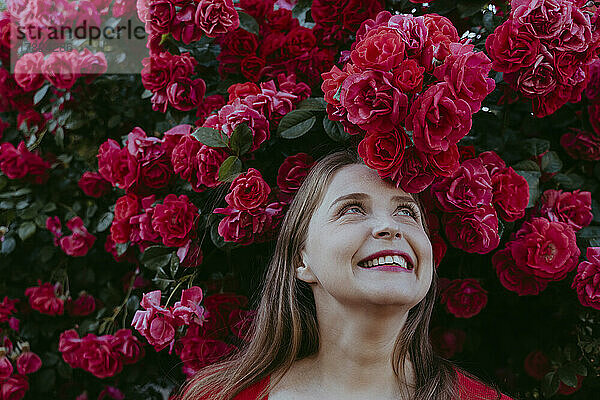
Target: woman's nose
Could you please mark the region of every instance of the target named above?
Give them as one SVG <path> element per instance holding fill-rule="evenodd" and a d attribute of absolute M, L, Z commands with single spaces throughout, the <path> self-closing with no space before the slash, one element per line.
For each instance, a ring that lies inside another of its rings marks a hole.
<path fill-rule="evenodd" d="M 381 218 L 377 220 L 373 228 L 372 234 L 376 238 L 401 238 L 402 234 L 397 223 L 398 222 L 393 221 L 391 217 L 386 218 Z"/>

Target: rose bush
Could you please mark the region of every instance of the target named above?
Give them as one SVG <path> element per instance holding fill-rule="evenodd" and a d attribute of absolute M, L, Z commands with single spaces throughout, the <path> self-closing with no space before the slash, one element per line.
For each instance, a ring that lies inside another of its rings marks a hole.
<path fill-rule="evenodd" d="M 503 3 L 389 2 L 358 0 L 289 1 L 259 0 L 186 2 L 169 0 L 49 2 L 10 0 L 0 16 L 0 268 L 3 298 L 0 302 L 0 398 L 162 398 L 158 391 L 172 393 L 199 369 L 245 346 L 255 313 L 257 293 L 286 209 L 317 158 L 340 147 L 351 148 L 384 179 L 421 199 L 439 279 L 438 304 L 432 317 L 430 338 L 438 354 L 485 372 L 513 397 L 531 400 L 560 394 L 583 399 L 595 396 L 600 355 L 595 341 L 600 329 L 598 246 L 600 242 L 598 109 L 598 7 L 590 2 L 563 0 L 515 1 Z M 125 23 L 130 21 L 146 31 L 144 59 L 67 41 L 74 48 L 55 52 L 29 34 L 14 42 L 8 33 L 16 25 Z M 139 75 L 104 74 L 133 65 L 139 65 Z"/>

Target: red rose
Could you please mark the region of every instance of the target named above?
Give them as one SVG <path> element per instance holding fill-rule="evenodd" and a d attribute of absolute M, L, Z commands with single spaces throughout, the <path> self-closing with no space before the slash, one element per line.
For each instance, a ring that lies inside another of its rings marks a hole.
<path fill-rule="evenodd" d="M 402 131 L 394 130 L 383 133 L 375 133 L 367 134 L 363 140 L 358 144 L 358 154 L 370 168 L 376 169 L 380 177 L 384 178 L 398 175 L 403 158 L 406 144 L 409 139 L 401 127 Z"/>
<path fill-rule="evenodd" d="M 22 375 L 16 375 L 16 374 L 9 377 L 3 381 L 0 390 L 0 395 L 2 399 L 11 400 L 18 400 L 23 398 L 29 389 L 29 385 L 26 377 Z"/>
<path fill-rule="evenodd" d="M 221 44 L 222 51 L 238 57 L 245 57 L 251 55 L 256 55 L 256 51 L 258 48 L 258 40 L 257 36 L 243 29 L 238 29 L 229 33 L 223 37 Z"/>
<path fill-rule="evenodd" d="M 513 5 L 512 14 L 512 18 L 520 25 L 530 24 L 528 26 L 538 38 L 553 39 L 558 37 L 564 29 L 566 29 L 571 19 L 572 7 L 572 3 L 568 1 L 554 0 L 549 1 L 541 1 L 529 2 L 523 1 L 517 2 Z"/>
<path fill-rule="evenodd" d="M 114 139 L 109 139 L 101 145 L 97 155 L 98 161 L 98 170 L 101 176 L 115 186 L 126 190 L 130 188 L 137 179 L 139 171 L 139 166 L 136 158 L 129 153 L 126 148 L 121 149 L 118 143 Z"/>
<path fill-rule="evenodd" d="M 496 88 L 494 79 L 488 77 L 491 67 L 491 62 L 484 52 L 473 52 L 474 45 L 456 43 L 452 43 L 449 47 L 451 53 L 445 59 L 444 64 L 434 69 L 434 74 L 438 79 L 446 82 L 454 97 L 465 101 L 469 104 L 472 114 L 480 110 L 483 99 Z"/>
<path fill-rule="evenodd" d="M 529 98 L 540 97 L 547 95 L 557 88 L 557 75 L 554 67 L 551 61 L 544 57 L 543 59 L 529 67 L 521 69 L 518 73 L 515 83 L 515 87 L 520 93 Z"/>
<path fill-rule="evenodd" d="M 576 290 L 580 303 L 584 306 L 600 310 L 600 247 L 588 247 L 586 255 L 588 261 L 584 261 L 580 263 L 577 269 L 577 273 L 574 278 L 571 287 Z"/>
<path fill-rule="evenodd" d="M 598 103 L 600 100 L 600 59 L 596 59 L 590 64 L 589 69 L 589 81 L 587 86 L 585 90 L 585 94 L 588 99 L 593 103 Z"/>
<path fill-rule="evenodd" d="M 111 189 L 111 184 L 106 180 L 97 172 L 84 172 L 84 173 L 78 182 L 78 185 L 87 196 L 98 198 L 103 196 L 109 193 Z"/>
<path fill-rule="evenodd" d="M 113 352 L 117 353 L 124 364 L 134 364 L 144 357 L 145 352 L 142 343 L 135 337 L 130 329 L 119 329 L 114 335 L 114 340 L 112 348 Z"/>
<path fill-rule="evenodd" d="M 42 361 L 38 355 L 30 351 L 25 351 L 19 355 L 16 361 L 17 369 L 20 374 L 24 375 L 28 374 L 33 373 L 40 369 L 42 365 Z"/>
<path fill-rule="evenodd" d="M 413 94 L 422 90 L 422 87 L 425 68 L 412 59 L 406 59 L 395 68 L 393 72 L 394 74 L 393 82 L 402 92 Z"/>
<path fill-rule="evenodd" d="M 398 29 L 404 37 L 406 45 L 406 55 L 411 58 L 420 56 L 427 40 L 428 33 L 424 18 L 423 16 L 416 17 L 411 14 L 398 14 L 391 16 L 388 22 L 388 26 Z"/>
<path fill-rule="evenodd" d="M 548 281 L 532 275 L 519 266 L 517 266 L 508 247 L 495 253 L 492 257 L 492 263 L 496 271 L 498 277 L 501 283 L 505 288 L 514 292 L 520 296 L 527 295 L 536 295 L 547 288 Z"/>
<path fill-rule="evenodd" d="M 590 124 L 591 124 L 596 135 L 596 138 L 600 138 L 600 103 L 596 104 L 593 104 L 588 106 L 588 111 Z"/>
<path fill-rule="evenodd" d="M 330 8 L 325 10 L 325 12 L 333 16 L 342 15 L 342 25 L 345 30 L 352 32 L 357 31 L 363 21 L 370 18 L 374 18 L 379 12 L 383 10 L 383 4 L 378 0 L 350 0 L 347 2 L 338 2 L 337 7 L 341 8 L 340 12 L 335 13 Z M 331 8 L 331 3 L 327 5 Z"/>
<path fill-rule="evenodd" d="M 552 222 L 544 218 L 532 218 L 531 221 L 525 222 L 521 228 L 516 234 L 515 239 L 507 244 L 517 265 L 536 277 L 540 279 L 556 281 L 561 280 L 572 270 L 576 267 L 580 252 L 576 242 L 575 233 L 569 225 L 561 222 Z"/>
<path fill-rule="evenodd" d="M 331 70 L 322 74 L 323 84 L 322 82 L 321 88 L 324 94 L 324 98 L 328 105 L 339 106 L 339 91 L 341 86 L 343 82 L 349 74 L 348 69 L 351 64 L 347 64 L 343 71 L 338 68 L 337 66 L 333 66 Z"/>
<path fill-rule="evenodd" d="M 294 58 L 306 55 L 316 44 L 316 39 L 311 29 L 305 27 L 299 26 L 288 33 L 282 50 L 285 55 L 291 59 Z"/>
<path fill-rule="evenodd" d="M 27 174 L 27 167 L 25 161 L 21 156 L 19 151 L 9 142 L 0 143 L 0 168 L 5 175 L 10 179 L 19 179 L 25 177 Z"/>
<path fill-rule="evenodd" d="M 234 7 L 232 0 L 200 0 L 197 6 L 197 10 L 195 16 L 195 22 L 205 33 L 208 37 L 215 37 L 221 34 L 233 31 L 239 27 L 239 18 L 237 12 Z"/>
<path fill-rule="evenodd" d="M 148 160 L 140 159 L 140 164 L 139 178 L 135 188 L 135 191 L 139 194 L 148 194 L 155 189 L 163 188 L 168 185 L 171 179 L 173 171 L 170 161 L 167 157 L 166 153 L 162 153 L 159 157 L 148 157 Z"/>
<path fill-rule="evenodd" d="M 551 365 L 550 361 L 542 351 L 538 350 L 529 353 L 526 357 L 524 361 L 524 368 L 527 374 L 536 380 L 541 381 L 547 373 L 551 371 Z"/>
<path fill-rule="evenodd" d="M 518 175 L 510 166 L 503 171 L 497 173 L 492 176 L 493 196 L 493 202 L 500 217 L 506 221 L 511 222 L 521 218 L 525 215 L 525 210 L 529 202 L 529 187 L 527 181 L 523 177 Z"/>
<path fill-rule="evenodd" d="M 403 190 L 409 193 L 418 193 L 423 191 L 432 183 L 435 178 L 434 174 L 429 167 L 426 156 L 419 152 L 414 146 L 410 146 L 405 151 L 400 173 L 401 175 L 400 179 L 397 183 Z"/>
<path fill-rule="evenodd" d="M 432 195 L 438 200 L 441 209 L 446 212 L 470 211 L 482 206 L 488 205 L 492 203 L 492 189 L 491 180 L 488 173 L 480 159 L 477 158 L 464 161 L 453 176 L 434 183 L 431 188 Z"/>
<path fill-rule="evenodd" d="M 488 53 L 492 59 L 492 68 L 496 71 L 508 73 L 517 71 L 522 68 L 530 67 L 536 60 L 540 52 L 540 41 L 537 36 L 533 34 L 524 26 L 520 26 L 516 21 L 509 19 L 495 29 L 493 33 L 488 36 L 485 46 Z"/>
<path fill-rule="evenodd" d="M 202 251 L 200 247 L 196 241 L 191 240 L 177 250 L 177 255 L 179 259 L 181 266 L 185 268 L 190 268 L 199 266 L 202 262 L 203 256 Z"/>
<path fill-rule="evenodd" d="M 195 23 L 196 6 L 193 4 L 187 4 L 177 11 L 171 24 L 171 32 L 175 40 L 181 41 L 185 44 L 189 44 L 200 39 L 202 36 L 202 30 Z"/>
<path fill-rule="evenodd" d="M 80 368 L 84 369 L 99 378 L 104 378 L 113 376 L 122 370 L 123 364 L 118 354 L 112 350 L 113 341 L 113 337 L 109 335 L 97 336 L 90 333 L 81 339 L 80 347 L 78 352 L 81 359 L 80 363 Z"/>
<path fill-rule="evenodd" d="M 493 177 L 497 172 L 504 171 L 506 167 L 505 163 L 499 155 L 493 151 L 486 151 L 479 154 L 478 158 L 482 161 L 490 176 Z"/>
<path fill-rule="evenodd" d="M 287 157 L 278 169 L 277 184 L 283 193 L 295 193 L 300 187 L 307 175 L 311 167 L 314 163 L 314 159 L 309 155 L 305 153 L 299 153 L 295 155 Z"/>
<path fill-rule="evenodd" d="M 406 95 L 398 90 L 392 83 L 393 77 L 392 73 L 372 70 L 350 74 L 342 83 L 340 94 L 340 104 L 346 109 L 348 121 L 369 132 L 387 132 L 398 126 L 406 117 L 408 106 L 408 99 Z"/>
<path fill-rule="evenodd" d="M 114 215 L 114 219 L 119 221 L 122 220 L 128 220 L 132 216 L 137 214 L 139 210 L 139 201 L 138 197 L 134 194 L 130 193 L 130 194 L 125 195 L 118 198 L 115 204 Z"/>
<path fill-rule="evenodd" d="M 66 308 L 67 312 L 70 316 L 85 316 L 91 314 L 95 310 L 96 306 L 96 302 L 94 297 L 82 291 L 74 302 L 70 297 L 66 304 Z"/>
<path fill-rule="evenodd" d="M 51 84 L 60 89 L 70 89 L 79 77 L 79 72 L 78 53 L 76 56 L 74 52 L 53 52 L 46 57 L 42 66 L 42 71 L 44 76 Z"/>
<path fill-rule="evenodd" d="M 124 220 L 118 220 L 115 218 L 112 222 L 110 229 L 110 234 L 114 243 L 123 244 L 129 242 L 130 238 L 134 241 L 130 236 L 131 236 L 132 225 L 128 219 Z"/>
<path fill-rule="evenodd" d="M 227 336 L 229 332 L 228 328 L 229 324 L 230 316 L 235 310 L 239 310 L 247 307 L 248 303 L 248 299 L 244 296 L 231 293 L 221 293 L 208 296 L 204 299 L 204 305 L 208 314 L 208 318 L 203 326 L 203 333 L 212 338 L 223 338 Z"/>
<path fill-rule="evenodd" d="M 420 61 L 427 71 L 432 70 L 439 62 L 443 62 L 450 53 L 449 47 L 451 43 L 459 42 L 459 36 L 457 31 L 452 22 L 447 18 L 437 14 L 427 14 L 423 16 L 428 32 L 427 38 L 421 54 Z"/>
<path fill-rule="evenodd" d="M 256 311 L 252 310 L 246 310 L 234 309 L 230 314 L 228 323 L 231 330 L 237 337 L 247 342 L 248 342 L 250 338 L 249 336 L 251 324 L 256 316 Z"/>
<path fill-rule="evenodd" d="M 227 90 L 229 95 L 228 104 L 232 104 L 234 100 L 238 98 L 243 99 L 250 95 L 256 95 L 262 92 L 259 86 L 252 82 L 247 82 L 245 83 L 236 83 L 230 86 Z"/>
<path fill-rule="evenodd" d="M 295 28 L 299 25 L 299 21 L 293 17 L 291 9 L 280 8 L 276 10 L 271 10 L 266 14 L 266 18 L 265 25 L 268 29 L 276 31 L 287 31 L 291 30 Z"/>
<path fill-rule="evenodd" d="M 203 79 L 199 78 L 193 80 L 187 77 L 178 77 L 169 83 L 166 89 L 167 98 L 170 104 L 175 108 L 182 111 L 188 111 L 199 106 L 202 101 L 205 94 L 206 86 Z"/>
<path fill-rule="evenodd" d="M 204 188 L 209 187 L 216 187 L 224 182 L 218 180 L 218 172 L 221 165 L 225 159 L 229 156 L 227 152 L 220 148 L 213 148 L 203 145 L 197 153 L 198 171 L 197 175 L 198 187 L 193 190 L 200 191 L 200 187 Z"/>
<path fill-rule="evenodd" d="M 254 17 L 260 24 L 268 14 L 272 10 L 276 0 L 240 0 L 239 5 L 242 9 L 250 15 Z"/>
<path fill-rule="evenodd" d="M 179 356 L 183 362 L 183 370 L 189 377 L 204 367 L 213 364 L 235 350 L 235 347 L 219 340 L 208 339 L 199 337 L 181 339 L 182 348 L 179 352 Z"/>
<path fill-rule="evenodd" d="M 29 304 L 31 308 L 41 313 L 49 315 L 62 315 L 64 311 L 64 302 L 61 298 L 57 297 L 56 291 L 60 290 L 60 284 L 53 285 L 47 282 L 42 284 L 40 280 L 38 280 L 38 286 L 30 287 L 25 290 L 25 294 L 29 299 Z"/>
<path fill-rule="evenodd" d="M 470 145 L 459 145 L 458 148 L 460 156 L 460 161 L 461 163 L 466 160 L 476 158 L 477 154 L 474 146 Z"/>
<path fill-rule="evenodd" d="M 163 204 L 156 204 L 152 218 L 152 228 L 159 233 L 165 246 L 174 247 L 179 247 L 184 245 L 194 233 L 194 229 L 197 219 L 198 208 L 189 201 L 187 195 L 181 195 L 178 197 L 174 194 L 170 194 L 165 197 Z"/>
<path fill-rule="evenodd" d="M 430 337 L 433 348 L 441 357 L 448 359 L 452 358 L 457 353 L 462 352 L 466 336 L 465 331 L 458 329 L 447 329 L 437 325 L 430 333 Z"/>
<path fill-rule="evenodd" d="M 171 79 L 171 65 L 173 56 L 168 52 L 159 52 L 147 57 L 142 60 L 143 68 L 141 72 L 142 83 L 146 89 L 156 92 L 166 87 Z"/>
<path fill-rule="evenodd" d="M 442 82 L 429 87 L 426 91 L 416 98 L 406 119 L 406 128 L 413 131 L 413 137 L 415 145 L 420 151 L 431 153 L 437 153 L 448 149 L 451 145 L 455 144 L 468 133 L 472 125 L 471 110 L 467 102 L 461 99 L 456 99 L 452 94 L 451 90 L 446 83 Z"/>
<path fill-rule="evenodd" d="M 423 157 L 427 158 L 427 164 L 435 176 L 442 177 L 452 177 L 457 172 L 460 165 L 459 160 L 460 156 L 457 144 L 452 144 L 447 149 L 434 154 L 430 153 L 423 153 Z"/>
<path fill-rule="evenodd" d="M 171 162 L 173 166 L 173 171 L 181 176 L 181 178 L 191 183 L 193 188 L 198 187 L 198 167 L 196 157 L 200 148 L 204 145 L 196 139 L 190 135 L 186 135 L 181 137 L 178 144 L 173 149 L 171 155 Z"/>
<path fill-rule="evenodd" d="M 44 56 L 40 51 L 35 53 L 25 53 L 17 60 L 14 66 L 14 78 L 18 85 L 22 87 L 27 92 L 35 90 L 41 87 L 44 81 L 44 77 L 42 74 L 42 66 L 44 63 Z"/>
<path fill-rule="evenodd" d="M 566 192 L 549 189 L 544 192 L 541 197 L 541 203 L 539 213 L 551 221 L 558 221 L 563 222 L 571 226 L 573 230 L 577 231 L 590 224 L 593 218 L 591 210 L 591 193 L 578 190 L 571 192 Z"/>
<path fill-rule="evenodd" d="M 64 236 L 59 241 L 61 249 L 68 255 L 75 257 L 85 256 L 93 245 L 96 239 L 96 237 L 87 231 L 80 217 L 77 216 L 66 222 L 67 227 L 72 231 L 72 235 Z"/>
<path fill-rule="evenodd" d="M 261 207 L 248 210 L 238 210 L 230 207 L 224 208 L 217 208 L 213 210 L 213 213 L 225 214 L 225 216 L 220 222 L 218 226 L 218 233 L 227 241 L 235 242 L 241 245 L 248 245 L 257 242 L 265 241 L 262 236 L 273 230 L 271 226 L 281 215 L 281 210 L 270 206 L 274 205 L 271 204 L 265 208 Z"/>
<path fill-rule="evenodd" d="M 170 0 L 149 0 L 149 19 L 146 30 L 154 34 L 166 34 L 170 32 L 171 25 L 176 13 L 175 4 Z"/>
<path fill-rule="evenodd" d="M 599 138 L 588 132 L 573 128 L 571 128 L 571 131 L 562 135 L 560 141 L 561 146 L 564 148 L 568 155 L 577 160 L 579 159 L 587 161 L 600 161 L 600 138 Z"/>
<path fill-rule="evenodd" d="M 470 279 L 457 279 L 453 280 L 445 287 L 441 293 L 441 303 L 446 305 L 446 309 L 456 317 L 461 318 L 470 318 L 480 313 L 487 303 L 487 291 L 482 288 L 476 279 L 468 278 Z"/>
<path fill-rule="evenodd" d="M 252 55 L 245 57 L 241 62 L 240 66 L 242 75 L 247 79 L 251 81 L 256 82 L 261 78 L 265 64 L 265 60 L 259 57 Z"/>
<path fill-rule="evenodd" d="M 473 253 L 486 254 L 498 247 L 500 240 L 498 233 L 498 220 L 494 208 L 488 205 L 484 205 L 471 211 L 461 212 L 450 214 L 444 214 L 443 218 L 446 236 L 452 245 L 469 253 Z"/>
<path fill-rule="evenodd" d="M 382 26 L 375 29 L 370 30 L 364 38 L 359 42 L 355 46 L 351 53 L 351 59 L 356 66 L 362 69 L 366 69 L 371 68 L 383 71 L 388 71 L 396 67 L 403 61 L 405 54 L 405 46 L 403 38 L 400 32 L 396 29 L 385 26 Z"/>
<path fill-rule="evenodd" d="M 234 179 L 230 187 L 229 192 L 225 197 L 226 202 L 232 207 L 239 210 L 250 210 L 259 207 L 265 203 L 271 190 L 269 186 L 264 180 L 259 171 L 253 168 L 249 168 L 247 172 L 241 174 Z"/>

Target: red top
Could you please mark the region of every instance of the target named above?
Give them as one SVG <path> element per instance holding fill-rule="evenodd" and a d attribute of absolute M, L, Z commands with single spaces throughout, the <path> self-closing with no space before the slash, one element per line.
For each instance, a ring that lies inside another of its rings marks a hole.
<path fill-rule="evenodd" d="M 487 400 L 496 399 L 496 392 L 491 388 L 484 385 L 484 384 L 469 378 L 461 373 L 457 370 L 459 386 L 460 400 Z M 258 400 L 258 396 L 262 390 L 268 386 L 270 382 L 270 375 L 239 393 L 233 400 Z M 503 394 L 500 400 L 512 400 L 511 398 Z"/>

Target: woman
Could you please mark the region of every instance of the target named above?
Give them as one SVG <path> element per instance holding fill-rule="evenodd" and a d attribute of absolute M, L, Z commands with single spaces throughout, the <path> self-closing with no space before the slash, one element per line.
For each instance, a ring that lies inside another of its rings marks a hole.
<path fill-rule="evenodd" d="M 418 199 L 382 179 L 353 153 L 343 151 L 328 155 L 314 165 L 292 202 L 282 224 L 247 348 L 226 361 L 205 368 L 187 385 L 182 396 L 184 400 L 201 399 L 272 400 L 301 399 L 509 399 L 460 372 L 449 362 L 435 355 L 429 342 L 428 329 L 436 294 L 437 278 L 423 207 Z"/>

